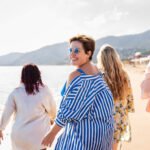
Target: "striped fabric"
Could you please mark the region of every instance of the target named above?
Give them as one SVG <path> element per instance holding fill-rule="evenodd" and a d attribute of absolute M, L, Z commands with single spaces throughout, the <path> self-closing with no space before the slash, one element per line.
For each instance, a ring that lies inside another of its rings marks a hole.
<path fill-rule="evenodd" d="M 64 131 L 58 139 L 57 143 L 54 150 L 112 150 L 113 130 L 113 100 L 112 95 L 110 91 L 104 82 L 101 74 L 95 76 L 87 75 L 82 73 L 82 74 L 74 79 L 66 90 L 62 99 L 56 120 L 55 119 L 56 124 L 62 127 L 66 127 Z"/>

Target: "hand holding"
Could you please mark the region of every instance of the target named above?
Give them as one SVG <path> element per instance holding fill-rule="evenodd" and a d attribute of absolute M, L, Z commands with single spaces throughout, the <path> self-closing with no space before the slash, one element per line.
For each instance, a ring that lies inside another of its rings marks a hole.
<path fill-rule="evenodd" d="M 42 145 L 46 146 L 50 146 L 50 148 L 55 138 L 55 135 L 50 132 L 43 140 L 42 143 Z"/>

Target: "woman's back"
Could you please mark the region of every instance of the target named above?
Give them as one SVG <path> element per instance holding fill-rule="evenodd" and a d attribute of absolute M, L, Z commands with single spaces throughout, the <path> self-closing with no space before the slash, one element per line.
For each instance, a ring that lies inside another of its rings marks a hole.
<path fill-rule="evenodd" d="M 37 66 L 33 64 L 28 64 L 23 67 L 21 75 L 21 83 L 19 87 L 15 88 L 11 94 L 9 96 L 5 106 L 4 109 L 0 122 L 0 131 L 5 129 L 5 128 L 9 121 L 12 114 L 15 114 L 11 133 L 12 147 L 13 150 L 37 150 L 46 148 L 45 146 L 41 145 L 42 140 L 47 133 L 50 129 L 50 119 L 54 119 L 55 117 L 56 111 L 56 107 L 54 99 L 47 86 L 44 85 L 41 78 L 41 74 Z"/>
<path fill-rule="evenodd" d="M 41 143 L 42 139 L 45 135 L 50 129 L 50 114 L 54 119 L 56 110 L 55 107 L 55 103 L 51 94 L 47 87 L 47 86 L 42 87 L 42 85 L 39 89 L 39 90 L 40 91 L 33 95 L 34 94 L 27 94 L 25 88 L 23 84 L 20 85 L 22 86 L 17 87 L 10 95 L 5 107 L 4 113 L 2 118 L 3 122 L 2 126 L 5 127 L 6 122 L 10 119 L 10 114 L 15 113 L 15 116 L 11 134 L 12 141 L 12 145 L 13 149 L 21 149 L 21 150 L 25 149 L 32 150 L 36 150 L 40 148 L 45 148 L 41 146 Z"/>
<path fill-rule="evenodd" d="M 13 91 L 12 96 L 14 100 L 16 108 L 16 113 L 15 117 L 16 121 L 19 121 L 26 124 L 28 122 L 35 121 L 41 118 L 41 119 L 48 116 L 49 115 L 44 112 L 48 112 L 52 111 L 50 109 L 54 109 L 50 104 L 52 100 L 52 97 L 46 86 L 42 87 L 39 88 L 39 92 L 33 95 L 30 95 L 26 93 L 24 85 L 23 84 L 17 88 Z M 49 107 L 49 111 L 48 108 L 46 108 Z"/>

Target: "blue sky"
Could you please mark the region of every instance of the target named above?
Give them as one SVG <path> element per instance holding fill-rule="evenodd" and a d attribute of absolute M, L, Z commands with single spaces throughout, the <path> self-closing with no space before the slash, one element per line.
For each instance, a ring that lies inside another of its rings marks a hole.
<path fill-rule="evenodd" d="M 142 0 L 0 0 L 0 55 L 6 54 L 12 52 L 25 52 L 37 49 L 43 46 L 66 41 L 72 36 L 79 34 L 87 34 L 91 36 L 96 39 L 109 35 L 116 35 L 133 34 L 142 32 L 150 29 L 150 21 L 149 17 L 150 11 L 149 7 L 150 5 L 150 1 L 148 0 L 140 1 Z"/>

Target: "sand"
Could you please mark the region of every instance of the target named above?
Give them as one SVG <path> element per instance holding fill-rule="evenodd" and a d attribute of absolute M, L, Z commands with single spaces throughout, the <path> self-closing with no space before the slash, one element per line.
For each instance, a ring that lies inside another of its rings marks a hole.
<path fill-rule="evenodd" d="M 133 88 L 133 92 L 135 103 L 135 113 L 130 113 L 130 119 L 132 131 L 132 139 L 131 143 L 123 143 L 122 150 L 150 150 L 150 113 L 147 113 L 145 110 L 146 105 L 147 101 L 145 100 L 141 100 L 140 97 L 140 84 L 142 80 L 143 79 L 145 66 L 138 66 L 134 67 L 127 65 L 126 68 L 127 71 L 131 80 L 132 88 Z"/>

